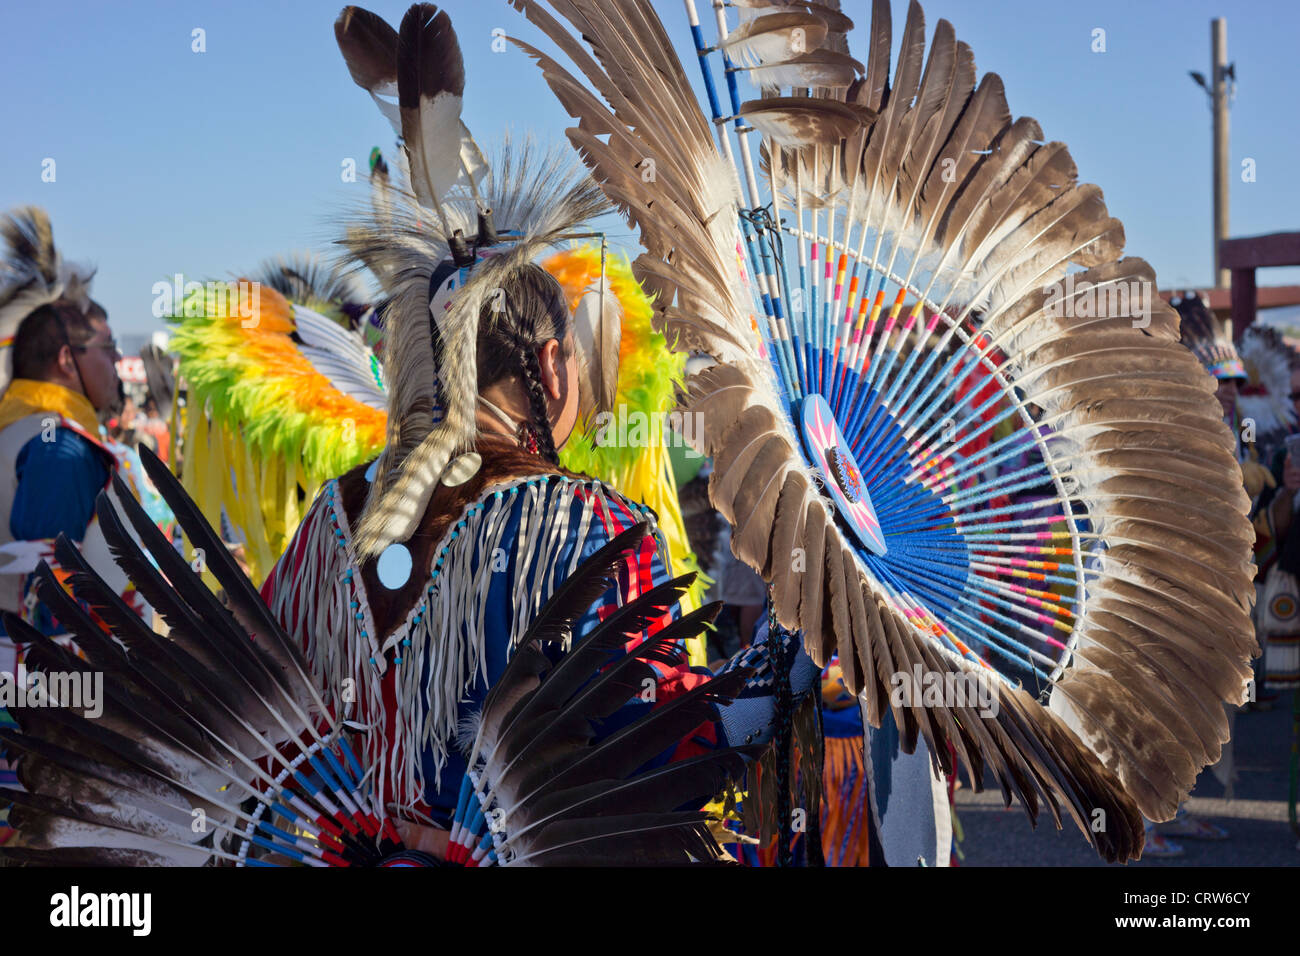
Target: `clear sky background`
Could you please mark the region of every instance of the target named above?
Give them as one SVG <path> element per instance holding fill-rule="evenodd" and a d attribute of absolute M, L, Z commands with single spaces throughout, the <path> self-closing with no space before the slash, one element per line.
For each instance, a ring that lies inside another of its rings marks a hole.
<path fill-rule="evenodd" d="M 393 152 L 393 134 L 366 94 L 352 83 L 334 41 L 332 24 L 343 4 L 326 2 L 5 2 L 0 18 L 0 54 L 5 86 L 0 102 L 0 209 L 33 202 L 48 208 L 65 255 L 97 264 L 96 292 L 119 332 L 144 332 L 161 326 L 150 312 L 153 284 L 179 271 L 189 278 L 226 277 L 250 271 L 266 257 L 297 250 L 329 251 L 340 211 L 366 195 L 366 161 L 372 145 Z M 1300 230 L 1300 2 L 1280 0 L 926 0 L 927 27 L 946 17 L 975 52 L 978 69 L 1002 74 L 1013 114 L 1036 116 L 1048 138 L 1068 142 L 1084 180 L 1102 185 L 1111 213 L 1126 222 L 1128 252 L 1152 261 L 1163 288 L 1212 284 L 1209 101 L 1187 71 L 1209 72 L 1210 19 L 1227 17 L 1229 58 L 1236 66 L 1238 89 L 1232 108 L 1231 235 Z M 486 149 L 508 128 L 560 141 L 568 119 L 522 52 L 492 52 L 494 27 L 536 42 L 540 35 L 503 0 L 452 0 L 447 5 L 460 36 L 468 75 L 465 120 Z M 656 2 L 693 82 L 698 76 L 681 2 Z M 849 41 L 864 61 L 870 4 L 845 0 L 845 10 L 859 22 Z M 400 0 L 376 0 L 370 7 L 396 25 L 407 5 Z M 1300 283 L 1300 269 L 1262 271 L 1261 284 Z M 1256 182 L 1241 182 L 1241 161 L 1254 159 Z M 205 30 L 206 53 L 192 52 L 193 29 Z M 342 163 L 356 160 L 357 182 L 342 182 Z M 1106 53 L 1091 52 L 1096 28 L 1105 29 Z M 55 160 L 56 181 L 42 182 L 44 159 Z M 895 1 L 895 43 L 907 8 Z"/>

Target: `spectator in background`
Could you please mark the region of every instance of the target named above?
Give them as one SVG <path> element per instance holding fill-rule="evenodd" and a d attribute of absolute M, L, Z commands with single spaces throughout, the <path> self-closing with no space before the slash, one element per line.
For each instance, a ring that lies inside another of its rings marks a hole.
<path fill-rule="evenodd" d="M 125 395 L 120 413 L 108 417 L 104 424 L 110 438 L 123 444 L 134 444 L 135 439 L 132 433 L 135 427 L 137 416 L 136 405 L 130 395 Z"/>
<path fill-rule="evenodd" d="M 157 402 L 151 393 L 146 397 L 143 408 L 143 417 L 139 428 L 142 435 L 149 438 L 151 448 L 163 462 L 169 461 L 170 441 L 170 431 L 167 423 L 160 415 Z"/>
<path fill-rule="evenodd" d="M 120 357 L 103 309 L 92 302 L 86 310 L 62 301 L 41 307 L 23 321 L 15 337 L 13 363 L 15 377 L 0 402 L 0 515 L 4 518 L 0 543 L 53 539 L 61 533 L 81 543 L 94 516 L 95 496 L 108 485 L 116 460 L 100 439 L 98 415 L 112 409 L 122 399 L 122 387 L 114 364 Z M 24 574 L 19 580 L 1 580 L 0 606 L 19 614 L 29 585 Z"/>
<path fill-rule="evenodd" d="M 1300 533 L 1293 533 L 1297 497 L 1300 493 L 1300 457 L 1295 453 L 1300 444 L 1300 426 L 1291 428 L 1291 434 L 1273 450 L 1269 464 L 1275 487 L 1265 489 L 1257 504 L 1255 520 L 1259 591 L 1255 612 L 1259 638 L 1264 651 L 1254 700 L 1248 704 L 1248 709 L 1270 709 L 1279 691 L 1300 688 Z M 1300 365 L 1291 370 L 1290 397 L 1300 413 Z"/>
<path fill-rule="evenodd" d="M 94 302 L 85 307 L 59 300 L 38 308 L 20 322 L 11 347 L 13 378 L 0 399 L 0 545 L 22 548 L 24 542 L 53 538 L 62 533 L 81 543 L 93 518 L 95 497 L 108 484 L 115 460 L 100 441 L 98 415 L 117 402 L 121 387 L 114 364 L 119 355 L 104 313 Z M 58 629 L 45 607 L 29 603 L 31 577 L 25 562 L 14 560 L 21 570 L 0 573 L 0 608 L 27 617 L 47 635 Z M 14 672 L 19 661 L 18 651 L 0 622 L 0 670 Z M 6 751 L 0 749 L 0 785 L 16 789 L 18 783 Z M 0 803 L 0 845 L 9 843 L 15 833 L 8 825 L 8 800 Z M 0 707 L 0 727 L 13 728 L 11 716 Z"/>

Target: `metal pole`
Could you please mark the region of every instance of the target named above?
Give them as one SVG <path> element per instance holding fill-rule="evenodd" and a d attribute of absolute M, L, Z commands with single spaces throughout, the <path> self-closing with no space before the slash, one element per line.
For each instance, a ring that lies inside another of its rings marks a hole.
<path fill-rule="evenodd" d="M 1211 23 L 1212 62 L 1213 158 L 1214 213 L 1213 256 L 1216 288 L 1227 288 L 1230 282 L 1229 271 L 1221 266 L 1220 243 L 1229 236 L 1229 114 L 1226 73 L 1228 64 L 1226 19 L 1216 18 Z"/>

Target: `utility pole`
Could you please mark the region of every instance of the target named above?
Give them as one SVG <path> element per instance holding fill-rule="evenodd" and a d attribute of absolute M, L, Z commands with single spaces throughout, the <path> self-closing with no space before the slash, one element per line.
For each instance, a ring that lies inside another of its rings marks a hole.
<path fill-rule="evenodd" d="M 1227 62 L 1227 31 L 1225 18 L 1217 18 L 1211 21 L 1211 72 L 1209 82 L 1201 72 L 1189 71 L 1191 77 L 1208 95 L 1212 112 L 1213 208 L 1213 257 L 1216 287 L 1224 288 L 1230 285 L 1230 272 L 1221 266 L 1220 243 L 1229 236 L 1229 103 L 1235 93 L 1235 66 Z"/>
<path fill-rule="evenodd" d="M 1223 289 L 1230 285 L 1229 271 L 1221 267 L 1220 244 L 1229 236 L 1229 112 L 1227 80 L 1233 74 L 1227 59 L 1227 27 L 1225 18 L 1216 18 L 1211 22 L 1213 135 L 1214 231 L 1214 243 L 1213 256 L 1216 286 Z"/>

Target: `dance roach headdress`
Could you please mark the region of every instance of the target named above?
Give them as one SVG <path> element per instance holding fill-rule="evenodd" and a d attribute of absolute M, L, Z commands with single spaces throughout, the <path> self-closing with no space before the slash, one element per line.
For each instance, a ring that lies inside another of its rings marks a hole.
<path fill-rule="evenodd" d="M 1180 319 L 1180 339 L 1197 357 L 1205 368 L 1217 379 L 1249 379 L 1246 368 L 1234 344 L 1231 321 L 1218 319 L 1209 308 L 1207 300 L 1197 292 L 1186 292 L 1181 296 L 1171 299 L 1171 303 L 1178 312 Z"/>
<path fill-rule="evenodd" d="M 93 271 L 65 264 L 55 246 L 50 221 L 44 209 L 32 206 L 17 209 L 6 215 L 0 227 L 5 243 L 4 259 L 0 261 L 0 394 L 6 389 L 13 376 L 13 342 L 22 321 L 40 307 L 62 299 L 68 300 L 84 311 L 89 305 L 89 288 Z"/>
<path fill-rule="evenodd" d="M 252 278 L 263 286 L 273 289 L 289 301 L 335 320 L 353 331 L 362 331 L 373 308 L 367 291 L 354 272 L 328 262 L 315 254 L 299 252 L 265 260 Z"/>
<path fill-rule="evenodd" d="M 681 407 L 703 425 L 696 447 L 713 458 L 710 499 L 733 526 L 732 550 L 768 581 L 774 614 L 819 664 L 838 654 L 846 682 L 874 726 L 890 713 L 909 753 L 921 737 L 945 773 L 964 762 L 977 788 L 987 768 L 1031 816 L 1071 817 L 1108 859 L 1130 859 L 1142 849 L 1142 816 L 1166 820 L 1229 735 L 1222 702 L 1241 703 L 1251 676 L 1252 535 L 1241 477 L 1209 376 L 1179 340 L 1175 313 L 1156 297 L 1154 271 L 1139 258 L 1122 258 L 1123 231 L 1094 185 L 1082 184 L 1065 144 L 1046 141 L 1034 119 L 1012 117 L 998 75 L 977 76 L 972 52 L 941 19 L 928 47 L 921 5 L 909 3 L 896 62 L 889 0 L 873 0 L 865 68 L 847 54 L 849 21 L 834 3 L 714 2 L 715 39 L 706 42 L 695 0 L 685 1 L 704 81 L 706 115 L 649 0 L 511 0 L 574 67 L 518 39 L 575 123 L 566 134 L 642 241 L 633 272 L 654 297 L 657 325 L 677 347 L 702 350 L 718 363 L 690 377 Z M 936 703 L 917 686 L 922 677 L 992 681 L 998 703 L 991 715 L 951 695 Z"/>
<path fill-rule="evenodd" d="M 397 32 L 372 12 L 346 7 L 335 26 L 338 43 L 354 80 L 369 92 L 401 137 L 407 189 L 378 177 L 370 213 L 351 224 L 344 243 L 352 257 L 377 275 L 390 298 L 384 317 L 384 362 L 390 400 L 386 442 L 355 537 L 358 553 L 371 556 L 414 532 L 435 485 L 447 469 L 448 481 L 463 480 L 478 466 L 472 453 L 450 462 L 473 449 L 476 435 L 477 343 L 481 310 L 527 264 L 608 208 L 600 191 L 571 156 L 508 143 L 494 163 L 487 162 L 460 117 L 465 78 L 462 56 L 448 14 L 429 3 L 410 7 Z M 576 328 L 583 378 L 584 413 L 612 404 L 618 352 L 616 317 L 601 314 L 595 328 Z"/>
<path fill-rule="evenodd" d="M 301 487 L 310 501 L 323 482 L 375 457 L 384 449 L 391 398 L 382 372 L 384 300 L 374 305 L 351 271 L 329 266 L 311 255 L 297 254 L 269 261 L 253 274 L 261 294 L 239 285 L 236 299 L 197 292 L 184 300 L 172 339 L 192 396 L 185 434 L 186 455 L 185 488 L 214 523 L 222 511 L 244 532 L 251 575 L 259 585 L 299 526 Z M 586 243 L 546 255 L 540 263 L 559 283 L 569 306 L 584 373 L 580 376 L 580 406 L 588 419 L 596 407 L 626 407 L 630 416 L 658 420 L 671 410 L 684 363 L 650 327 L 652 307 L 623 257 L 609 254 L 603 244 Z M 560 453 L 561 465 L 605 481 L 656 511 L 677 574 L 697 570 L 676 499 L 674 479 L 663 441 L 633 448 L 620 441 L 596 446 L 583 429 L 576 429 Z M 525 192 L 565 176 L 550 172 L 572 161 L 507 145 L 496 164 L 498 182 L 526 181 Z M 370 158 L 373 208 L 364 229 L 377 231 L 391 225 L 395 192 L 382 151 L 375 147 Z M 453 296 L 472 271 L 447 259 L 430 266 L 431 316 L 439 329 Z M 509 219 L 520 218 L 515 197 L 498 193 L 496 200 Z M 699 606 L 705 587 L 699 580 L 685 599 L 684 610 Z M 383 256 L 368 263 L 382 275 L 395 260 Z M 485 256 L 510 247 L 505 240 L 479 250 Z M 222 478 L 232 463 L 241 476 L 234 484 Z M 408 205 L 423 222 L 430 217 L 408 199 Z M 436 425 L 443 413 L 436 407 L 431 417 Z"/>

